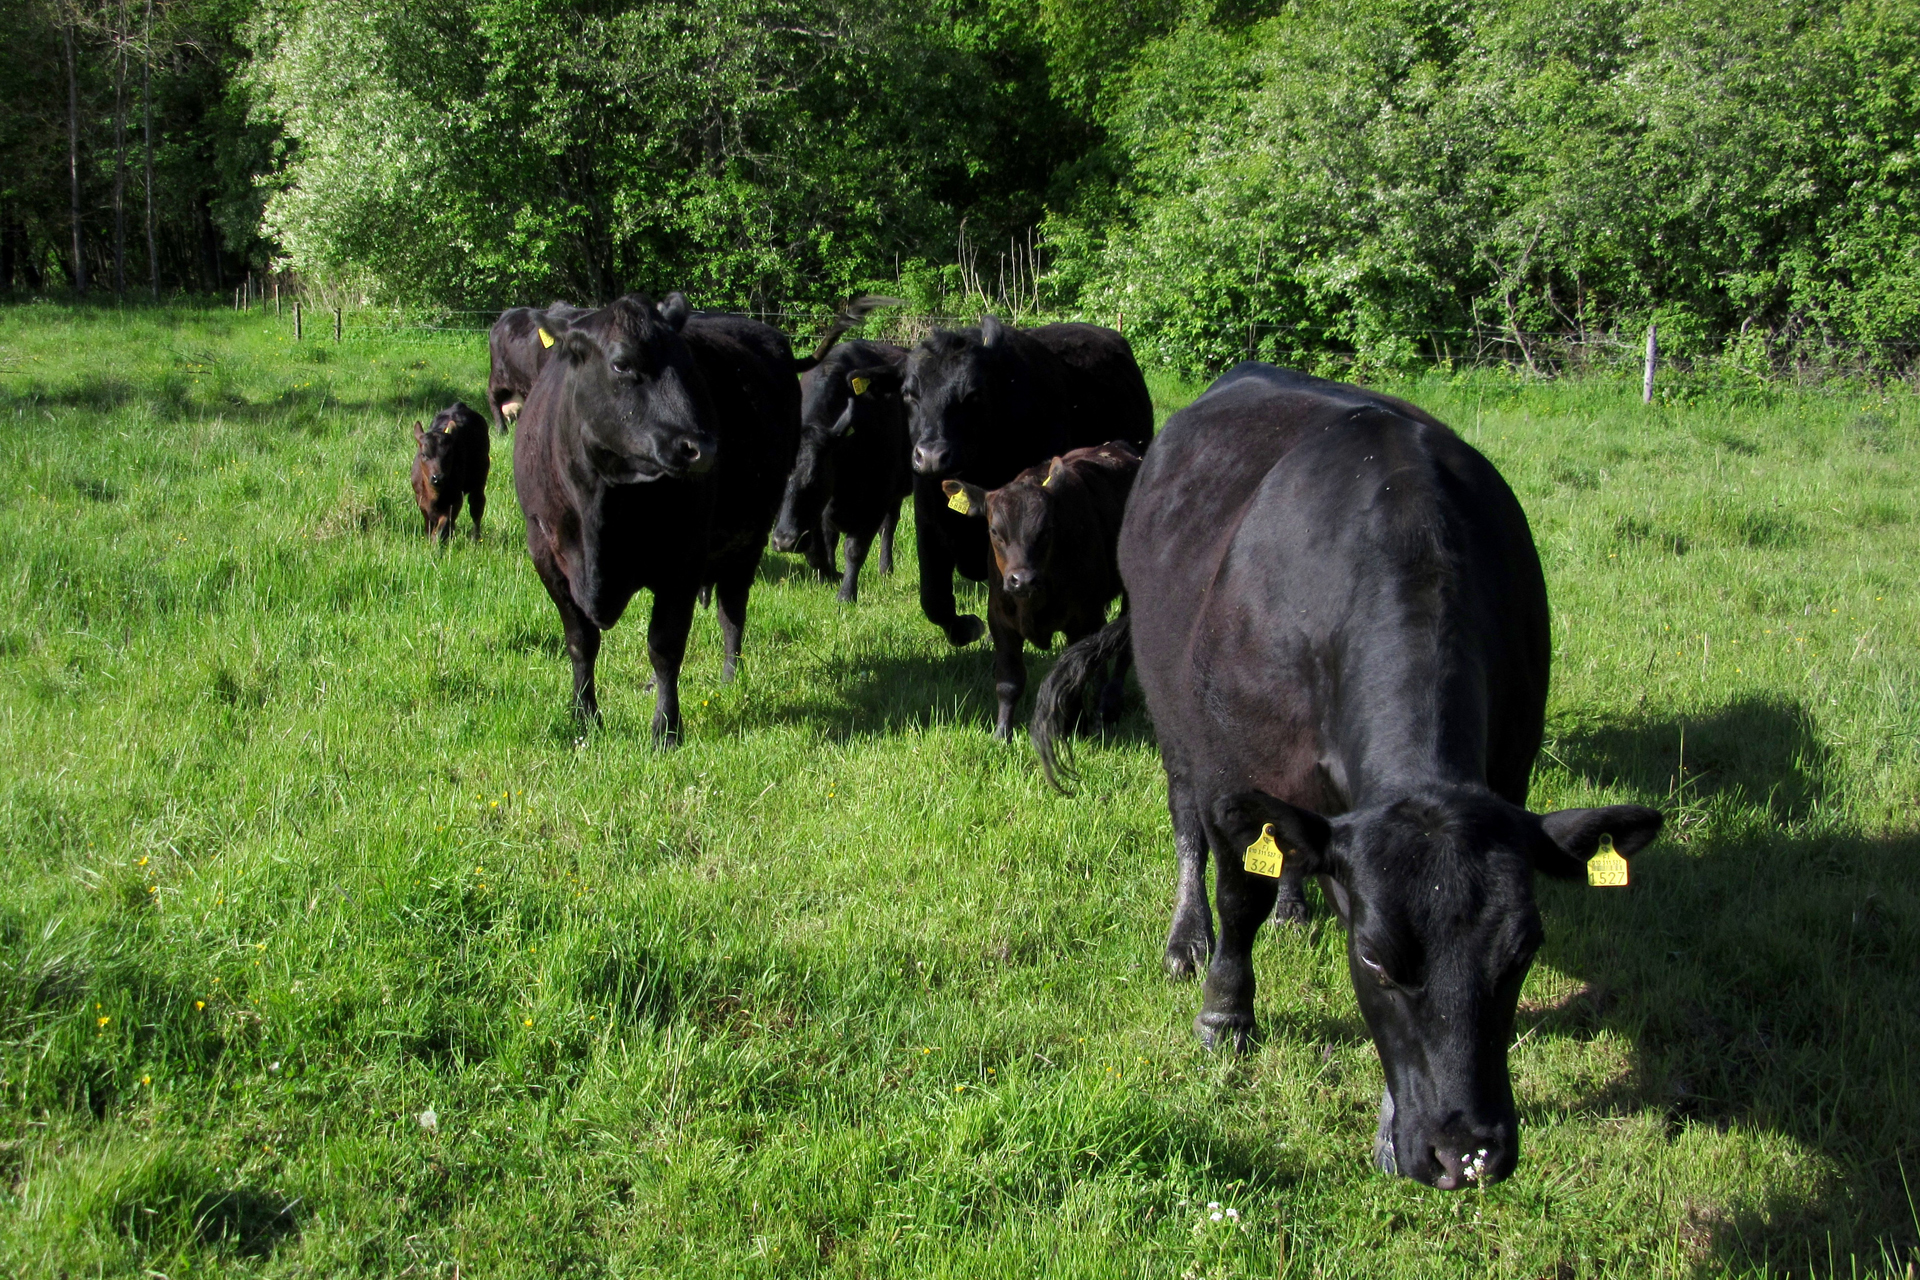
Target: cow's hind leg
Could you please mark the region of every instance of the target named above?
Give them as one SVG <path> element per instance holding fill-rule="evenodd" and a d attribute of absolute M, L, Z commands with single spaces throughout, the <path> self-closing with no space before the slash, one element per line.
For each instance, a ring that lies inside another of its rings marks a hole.
<path fill-rule="evenodd" d="M 1194 1024 L 1196 1033 L 1210 1049 L 1224 1044 L 1242 1052 L 1252 1046 L 1255 1030 L 1254 1008 L 1255 980 L 1251 954 L 1260 927 L 1272 910 L 1279 885 L 1277 880 L 1247 873 L 1242 866 L 1242 850 L 1215 848 L 1215 889 L 1219 918 L 1219 937 L 1205 981 L 1203 1007 Z"/>
<path fill-rule="evenodd" d="M 871 535 L 864 536 L 848 532 L 845 536 L 846 569 L 836 598 L 839 603 L 852 604 L 857 603 L 859 575 L 866 560 L 872 543 Z"/>
<path fill-rule="evenodd" d="M 1176 896 L 1163 963 L 1168 976 L 1182 980 L 1196 978 L 1205 971 L 1214 943 L 1213 923 L 1205 877 L 1208 851 L 1204 825 L 1187 787 L 1169 775 L 1169 806 L 1174 834 L 1176 859 Z"/>
<path fill-rule="evenodd" d="M 560 614 L 573 673 L 573 710 L 579 718 L 588 722 L 596 722 L 600 719 L 595 686 L 595 667 L 601 643 L 601 632 L 575 605 L 567 582 L 555 563 L 536 554 L 534 560 L 536 570 Z"/>
<path fill-rule="evenodd" d="M 883 575 L 892 575 L 894 571 L 894 539 L 899 517 L 900 505 L 897 500 L 885 515 L 879 532 L 880 550 L 878 568 Z"/>
<path fill-rule="evenodd" d="M 735 677 L 742 648 L 748 600 L 755 568 L 749 566 L 742 570 L 724 571 L 714 587 L 723 642 L 723 681 L 730 681 Z"/>
<path fill-rule="evenodd" d="M 681 721 L 678 682 L 694 611 L 694 589 L 690 586 L 655 591 L 648 629 L 648 652 L 654 675 L 656 703 L 651 729 L 655 744 L 669 747 L 678 745 L 681 737 Z"/>
<path fill-rule="evenodd" d="M 469 500 L 472 523 L 472 536 L 475 541 L 480 540 L 482 535 L 482 522 L 486 501 L 484 490 L 476 490 L 469 496 Z"/>
<path fill-rule="evenodd" d="M 1099 702 L 1099 712 L 1102 723 L 1107 726 L 1117 723 L 1124 711 L 1124 692 L 1125 678 L 1132 662 L 1132 647 L 1130 643 L 1121 647 L 1112 664 L 1108 679 L 1102 689 Z"/>
<path fill-rule="evenodd" d="M 820 580 L 829 581 L 838 576 L 837 555 L 838 531 L 828 524 L 823 517 L 814 537 L 808 541 L 804 554 L 806 562 Z"/>

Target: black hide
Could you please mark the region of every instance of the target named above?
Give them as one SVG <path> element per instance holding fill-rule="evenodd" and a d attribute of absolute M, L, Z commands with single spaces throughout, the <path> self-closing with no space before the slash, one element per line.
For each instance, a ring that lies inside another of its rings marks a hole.
<path fill-rule="evenodd" d="M 984 524 L 950 510 L 942 482 L 952 479 L 990 490 L 1004 485 L 1025 468 L 1072 449 L 1121 440 L 1144 452 L 1152 435 L 1152 402 L 1129 345 L 1119 332 L 1087 324 L 1055 324 L 1017 331 L 988 316 L 979 329 L 935 332 L 911 351 L 903 387 L 914 470 L 914 509 L 922 611 L 956 646 L 973 642 L 985 631 L 979 618 L 956 613 L 952 581 L 955 570 L 973 581 L 987 581 L 991 556 Z"/>
<path fill-rule="evenodd" d="M 1179 871 L 1165 964 L 1178 977 L 1207 968 L 1199 1035 L 1243 1046 L 1254 1033 L 1253 938 L 1268 915 L 1304 919 L 1303 877 L 1318 874 L 1346 922 L 1353 988 L 1385 1069 L 1387 1087 L 1375 1157 L 1382 1166 L 1444 1189 L 1498 1181 L 1515 1168 L 1519 1138 L 1506 1059 L 1519 989 L 1542 933 L 1531 886 L 1534 871 L 1576 875 L 1604 832 L 1629 856 L 1655 837 L 1661 815 L 1636 805 L 1538 816 L 1524 809 L 1530 770 L 1541 740 L 1551 654 L 1546 589 L 1525 517 L 1507 484 L 1481 455 L 1425 412 L 1392 397 L 1252 363 L 1232 370 L 1162 428 L 1136 479 L 1120 537 L 1119 565 L 1131 602 L 1132 648 L 1165 763 Z M 1270 826 L 1286 861 L 1279 880 L 1244 870 L 1244 852 Z M 1203 877 L 1209 850 L 1216 860 L 1217 946 Z M 1036 721 L 1035 738 L 1049 764 L 1053 727 Z"/>

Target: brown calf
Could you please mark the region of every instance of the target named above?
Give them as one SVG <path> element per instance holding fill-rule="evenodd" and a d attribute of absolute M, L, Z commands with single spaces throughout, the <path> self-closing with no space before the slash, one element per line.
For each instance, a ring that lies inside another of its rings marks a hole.
<path fill-rule="evenodd" d="M 1007 484 L 990 492 L 956 479 L 943 482 L 952 510 L 986 521 L 992 554 L 989 576 L 989 629 L 994 645 L 998 709 L 994 736 L 1003 740 L 1011 737 L 1014 711 L 1025 687 L 1024 643 L 1047 649 L 1058 631 L 1071 643 L 1104 627 L 1108 605 L 1124 593 L 1116 562 L 1116 545 L 1128 494 L 1142 459 L 1129 442 L 1116 440 L 1100 446 L 1076 449 L 1021 472 Z M 1100 699 L 1103 720 L 1117 719 L 1127 656 L 1122 653 Z"/>
<path fill-rule="evenodd" d="M 429 430 L 416 421 L 412 426 L 417 449 L 411 475 L 413 491 L 423 516 L 425 534 L 443 543 L 450 537 L 464 498 L 470 503 L 473 538 L 479 539 L 485 503 L 485 489 L 490 467 L 487 421 L 463 402 L 458 402 L 435 415 Z"/>

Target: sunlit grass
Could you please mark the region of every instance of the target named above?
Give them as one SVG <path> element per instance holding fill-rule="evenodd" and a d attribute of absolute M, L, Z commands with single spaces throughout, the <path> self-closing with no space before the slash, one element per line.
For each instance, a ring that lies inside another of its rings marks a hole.
<path fill-rule="evenodd" d="M 1487 376 L 1395 387 L 1451 422 L 1502 466 L 1529 512 L 1555 599 L 1555 691 L 1534 806 L 1644 800 L 1674 817 L 1624 893 L 1544 887 L 1549 942 L 1526 990 L 1515 1064 L 1526 1147 L 1513 1182 L 1452 1198 L 1368 1171 L 1379 1071 L 1348 990 L 1339 931 L 1323 921 L 1260 944 L 1262 1047 L 1244 1061 L 1207 1055 L 1187 1032 L 1198 994 L 1159 977 L 1171 873 L 1160 771 L 1142 715 L 1082 753 L 1083 795 L 1052 796 L 1024 747 L 991 743 L 988 655 L 954 651 L 917 615 L 911 554 L 846 610 L 792 558 L 770 556 L 753 597 L 743 679 L 720 686 L 717 626 L 699 615 L 685 681 L 688 745 L 652 751 L 640 615 L 611 633 L 600 665 L 605 728 L 583 736 L 568 717 L 558 623 L 526 560 L 505 442 L 497 441 L 487 541 L 428 548 L 407 488 L 411 421 L 485 387 L 479 339 L 290 340 L 289 325 L 223 312 L 85 312 L 0 309 L 0 1207 L 0 1267 L 13 1274 L 555 1274 L 1561 1275 L 1901 1271 L 1920 1233 L 1905 1190 L 1920 1150 L 1911 1031 L 1916 1022 L 1916 528 L 1920 414 L 1905 392 L 1717 393 L 1648 410 L 1619 383 L 1524 387 Z M 1164 410 L 1193 390 L 1155 379 Z"/>

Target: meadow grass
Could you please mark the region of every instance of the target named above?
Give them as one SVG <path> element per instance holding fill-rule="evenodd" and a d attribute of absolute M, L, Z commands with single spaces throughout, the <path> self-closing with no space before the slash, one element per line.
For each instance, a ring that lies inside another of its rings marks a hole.
<path fill-rule="evenodd" d="M 1625 892 L 1542 884 L 1548 940 L 1526 986 L 1512 1061 L 1524 1130 L 1520 1171 L 1500 1187 L 1448 1196 L 1368 1168 L 1381 1071 L 1353 1004 L 1337 925 L 1267 931 L 1257 953 L 1263 1044 L 1246 1058 L 1204 1052 L 1188 1031 L 1199 993 L 1160 976 L 1172 871 L 1162 778 L 1143 712 L 1079 751 L 1081 795 L 1050 793 L 1026 745 L 991 742 L 989 654 L 954 650 L 917 613 L 910 529 L 893 579 L 870 570 L 857 608 L 770 553 L 752 598 L 743 677 L 723 687 L 713 614 L 699 614 L 684 680 L 687 745 L 651 749 L 641 612 L 610 634 L 599 667 L 605 726 L 585 734 L 570 720 L 558 622 L 527 561 L 506 443 L 497 441 L 486 539 L 430 549 L 406 487 L 413 419 L 485 389 L 483 340 L 418 334 L 296 344 L 270 317 L 188 309 L 118 313 L 40 305 L 0 309 L 0 1271 L 22 1275 L 1576 1276 L 1906 1273 L 1920 1234 L 1909 1183 L 1919 1177 L 1916 620 L 1920 408 L 1906 391 L 1718 389 L 1645 409 L 1625 382 L 1526 385 L 1484 374 L 1394 386 L 1457 427 L 1504 471 L 1529 511 L 1553 595 L 1556 679 L 1534 808 L 1639 800 L 1671 815 Z M 1163 415 L 1194 390 L 1156 380 Z"/>

